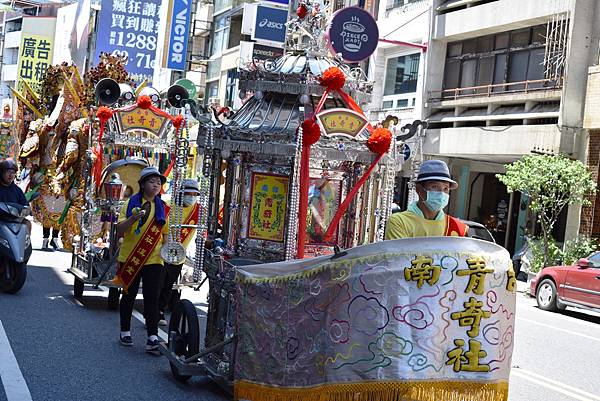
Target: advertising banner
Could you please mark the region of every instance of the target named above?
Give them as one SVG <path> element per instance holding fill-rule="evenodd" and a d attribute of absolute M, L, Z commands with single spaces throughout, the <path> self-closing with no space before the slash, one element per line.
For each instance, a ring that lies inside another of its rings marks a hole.
<path fill-rule="evenodd" d="M 171 28 L 167 30 L 165 43 L 167 48 L 164 56 L 163 65 L 167 68 L 175 70 L 184 71 L 186 68 L 187 49 L 190 29 L 190 20 L 192 8 L 192 0 L 169 0 L 168 25 Z"/>
<path fill-rule="evenodd" d="M 126 68 L 136 82 L 140 83 L 146 79 L 151 83 L 156 63 L 156 55 L 158 36 L 160 25 L 160 9 L 162 0 L 148 0 L 144 1 L 126 0 L 103 0 L 99 16 L 97 41 L 95 53 L 94 65 L 98 63 L 100 55 L 103 52 L 124 56 L 128 59 Z"/>
<path fill-rule="evenodd" d="M 508 251 L 495 244 L 469 238 L 431 237 L 387 241 L 348 249 L 338 255 L 236 268 L 237 341 L 234 388 L 235 398 L 256 401 L 281 400 L 311 401 L 316 400 L 340 400 L 483 401 L 503 401 L 507 399 L 514 339 L 516 296 L 516 280 Z"/>
<path fill-rule="evenodd" d="M 84 71 L 87 53 L 89 35 L 90 1 L 85 0 L 58 9 L 57 14 L 57 20 L 55 37 L 54 42 L 54 52 L 52 64 L 56 65 L 64 62 L 76 64 L 80 71 Z"/>
<path fill-rule="evenodd" d="M 252 54 L 252 58 L 255 60 L 274 60 L 279 57 L 283 55 L 283 49 L 275 47 L 267 46 L 254 43 Z"/>
<path fill-rule="evenodd" d="M 55 18 L 38 17 L 24 17 L 22 25 L 22 36 L 19 50 L 18 65 L 18 80 L 19 78 L 18 90 L 22 90 L 22 81 L 26 82 L 35 91 L 39 93 L 41 90 L 41 85 L 46 71 L 50 65 L 52 65 L 56 20 Z"/>
<path fill-rule="evenodd" d="M 333 54 L 341 54 L 344 61 L 351 63 L 355 63 L 363 60 L 367 58 L 374 52 L 377 47 L 379 39 L 379 33 L 377 23 L 371 14 L 363 9 L 358 7 L 346 7 L 334 13 L 328 28 L 327 36 L 328 46 Z"/>
<path fill-rule="evenodd" d="M 254 30 L 252 36 L 252 40 L 265 41 L 271 43 L 283 45 L 285 43 L 286 33 L 286 24 L 288 17 L 288 13 L 287 9 L 278 8 L 260 4 L 257 6 Z"/>

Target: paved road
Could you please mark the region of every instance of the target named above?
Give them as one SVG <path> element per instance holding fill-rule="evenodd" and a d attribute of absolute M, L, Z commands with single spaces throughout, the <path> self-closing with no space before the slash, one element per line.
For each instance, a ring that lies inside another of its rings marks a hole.
<path fill-rule="evenodd" d="M 114 400 L 128 398 L 134 400 L 228 400 L 229 396 L 208 380 L 193 378 L 186 386 L 173 381 L 166 358 L 147 355 L 144 351 L 145 332 L 142 322 L 134 319 L 132 325 L 135 347 L 125 348 L 118 344 L 118 313 L 106 309 L 106 292 L 86 290 L 83 306 L 72 298 L 72 276 L 64 272 L 70 261 L 69 253 L 50 253 L 35 251 L 31 260 L 28 280 L 22 292 L 16 296 L 0 295 L 0 401 L 21 401 Z M 559 314 L 544 312 L 536 309 L 534 300 L 519 293 L 515 337 L 515 348 L 509 401 L 600 401 L 600 382 L 597 378 L 600 367 L 600 315 L 576 311 Z M 200 304 L 205 300 L 207 294 L 190 291 L 185 296 Z M 34 235 L 33 248 L 41 246 L 40 235 Z M 200 317 L 206 312 L 199 308 Z"/>

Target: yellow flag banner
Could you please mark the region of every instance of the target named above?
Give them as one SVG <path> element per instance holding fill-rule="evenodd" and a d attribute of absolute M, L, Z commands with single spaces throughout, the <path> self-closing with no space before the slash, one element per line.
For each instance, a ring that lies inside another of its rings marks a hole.
<path fill-rule="evenodd" d="M 342 255 L 241 267 L 236 268 L 237 341 L 234 392 L 236 400 L 264 401 L 507 401 L 513 344 L 516 299 L 515 292 L 516 281 L 508 251 L 498 245 L 469 238 L 437 237 L 388 241 L 349 249 Z"/>
<path fill-rule="evenodd" d="M 51 64 L 53 52 L 53 37 L 23 32 L 21 41 L 21 45 L 19 49 L 18 70 L 18 75 L 19 79 L 26 83 L 37 93 L 41 93 L 41 84 L 44 78 L 46 71 Z M 18 87 L 19 90 L 25 89 L 22 87 Z"/>

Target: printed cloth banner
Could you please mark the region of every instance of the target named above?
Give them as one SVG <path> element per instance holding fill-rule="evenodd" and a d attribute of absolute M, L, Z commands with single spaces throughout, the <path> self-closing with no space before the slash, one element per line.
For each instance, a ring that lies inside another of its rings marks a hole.
<path fill-rule="evenodd" d="M 251 196 L 250 206 L 248 238 L 278 242 L 283 242 L 284 238 L 286 209 L 289 183 L 289 178 L 284 176 L 268 173 L 252 173 Z"/>
<path fill-rule="evenodd" d="M 505 249 L 495 244 L 468 238 L 435 237 L 389 241 L 350 249 L 339 255 L 297 261 L 239 267 L 237 277 L 237 310 L 238 338 L 235 369 L 235 399 L 257 401 L 305 401 L 321 400 L 350 401 L 406 400 L 415 401 L 484 401 L 507 400 L 513 341 L 516 281 L 509 254 Z"/>

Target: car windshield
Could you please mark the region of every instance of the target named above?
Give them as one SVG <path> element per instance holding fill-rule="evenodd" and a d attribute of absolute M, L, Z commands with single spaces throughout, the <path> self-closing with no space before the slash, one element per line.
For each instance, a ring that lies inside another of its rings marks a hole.
<path fill-rule="evenodd" d="M 600 252 L 595 252 L 597 253 L 592 254 L 588 259 L 590 263 L 593 267 L 600 267 Z"/>

